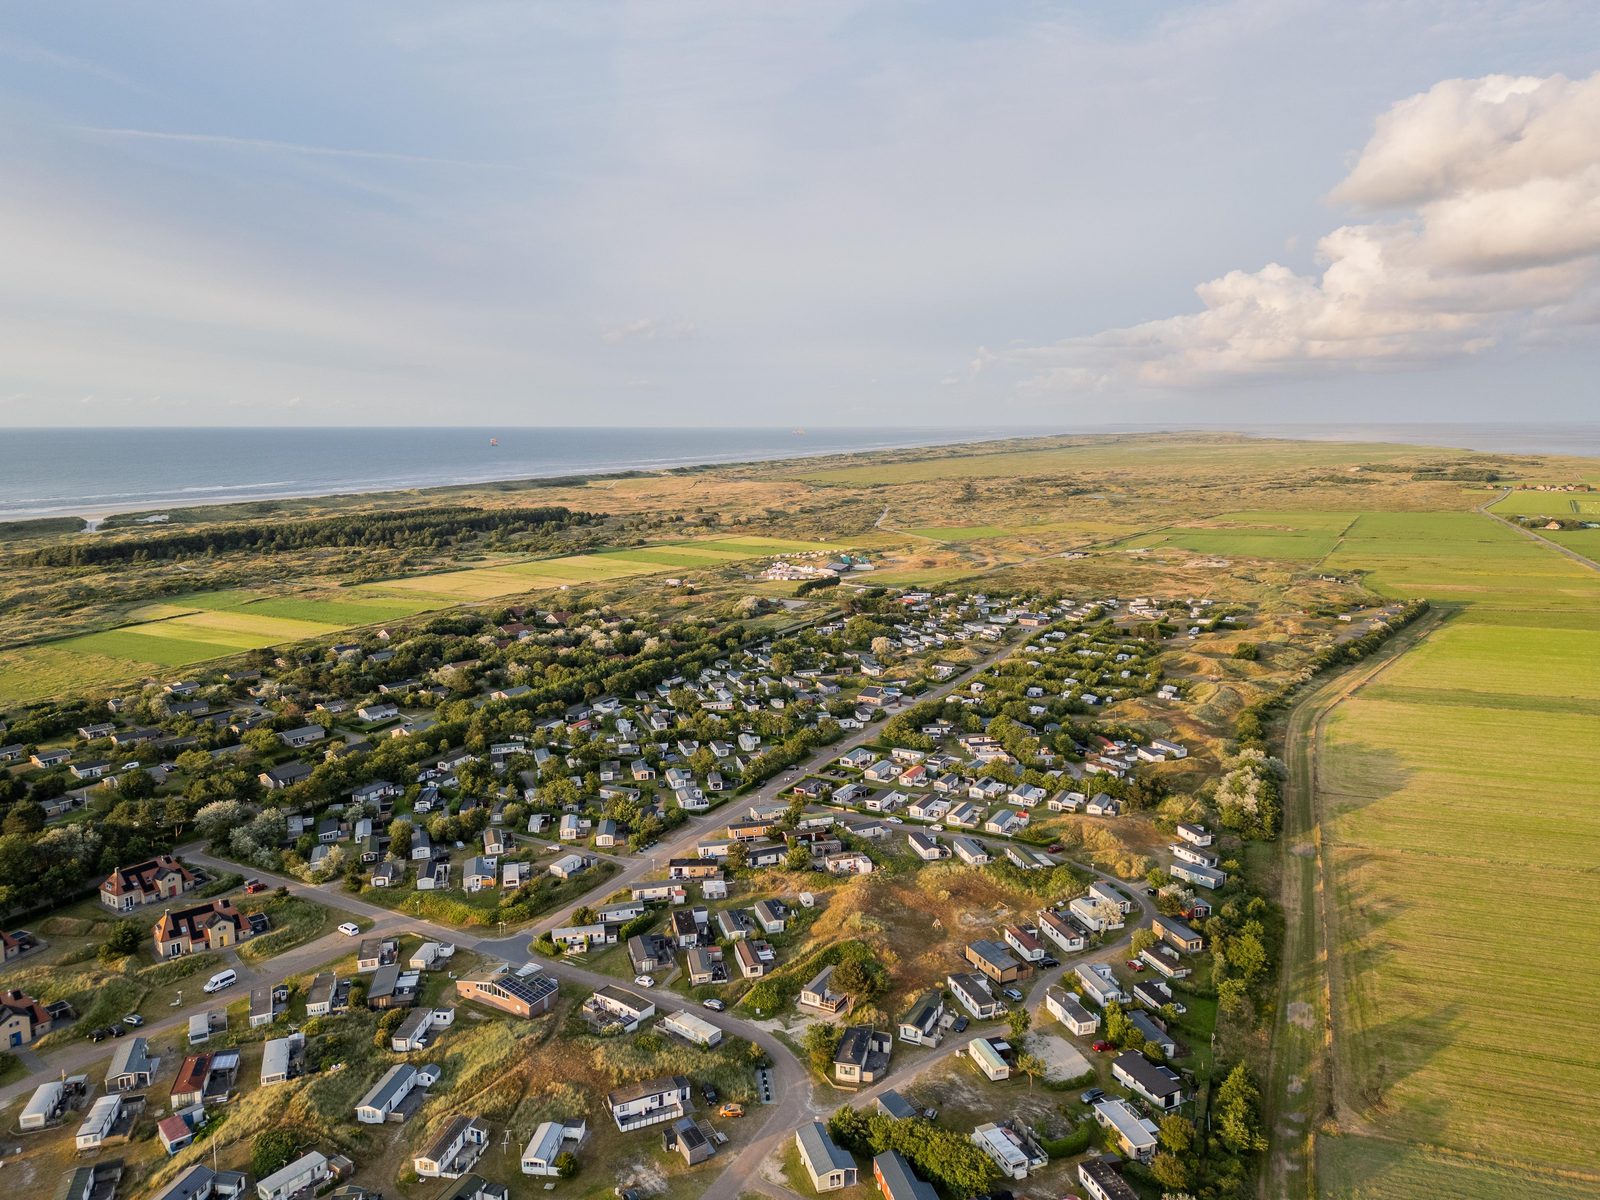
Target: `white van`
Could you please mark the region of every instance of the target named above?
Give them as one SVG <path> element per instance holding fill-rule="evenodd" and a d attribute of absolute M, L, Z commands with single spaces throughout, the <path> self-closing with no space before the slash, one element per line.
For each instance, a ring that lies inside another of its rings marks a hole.
<path fill-rule="evenodd" d="M 237 981 L 237 972 L 232 969 L 227 969 L 213 975 L 203 986 L 203 991 L 207 993 L 215 993 L 234 985 Z"/>

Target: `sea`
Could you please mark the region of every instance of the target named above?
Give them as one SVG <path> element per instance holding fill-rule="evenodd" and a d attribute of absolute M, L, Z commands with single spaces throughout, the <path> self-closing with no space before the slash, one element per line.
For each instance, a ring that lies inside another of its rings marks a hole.
<path fill-rule="evenodd" d="M 778 459 L 1046 435 L 1171 431 L 1175 426 L 1063 424 L 1055 427 L 792 428 L 191 428 L 13 429 L 0 432 L 0 520 L 71 514 L 91 518 L 122 512 L 152 512 L 201 504 L 367 492 Z M 1258 436 L 1394 442 L 1507 452 L 1600 455 L 1600 423 L 1520 424 L 1302 425 L 1185 425 L 1181 428 L 1228 429 Z"/>

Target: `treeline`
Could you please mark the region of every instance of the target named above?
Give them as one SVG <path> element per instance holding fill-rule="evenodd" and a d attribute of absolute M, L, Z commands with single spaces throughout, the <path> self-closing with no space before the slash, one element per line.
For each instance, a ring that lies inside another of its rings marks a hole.
<path fill-rule="evenodd" d="M 18 554 L 13 560 L 17 565 L 50 567 L 89 566 L 171 560 L 241 551 L 275 553 L 316 548 L 411 549 L 443 548 L 464 538 L 489 533 L 548 532 L 596 522 L 601 515 L 558 506 L 494 509 L 454 506 L 391 512 L 366 513 L 293 521 L 220 525 L 203 529 L 168 532 L 149 536 L 48 546 Z"/>

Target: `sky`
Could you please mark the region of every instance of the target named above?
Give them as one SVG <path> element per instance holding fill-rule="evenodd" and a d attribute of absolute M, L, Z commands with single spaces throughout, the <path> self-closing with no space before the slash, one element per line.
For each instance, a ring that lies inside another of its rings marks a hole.
<path fill-rule="evenodd" d="M 1174 4 L 647 0 L 641 3 L 86 2 L 13 8 L 0 35 L 0 417 L 11 426 L 235 425 L 1076 426 L 1090 422 L 1592 420 L 1600 346 L 1600 28 L 1592 0 L 1243 0 Z"/>

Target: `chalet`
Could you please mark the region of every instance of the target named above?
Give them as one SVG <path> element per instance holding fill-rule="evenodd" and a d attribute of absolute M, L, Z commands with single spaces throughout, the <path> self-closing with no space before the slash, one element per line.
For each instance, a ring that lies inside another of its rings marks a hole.
<path fill-rule="evenodd" d="M 950 991 L 975 1019 L 988 1020 L 995 1018 L 1003 1011 L 1003 1003 L 996 997 L 988 980 L 983 976 L 971 973 L 954 973 L 947 977 L 947 985 Z"/>
<path fill-rule="evenodd" d="M 423 1007 L 410 1012 L 390 1036 L 390 1049 L 396 1053 L 409 1053 L 425 1048 L 430 1042 L 434 1029 L 446 1028 L 453 1024 L 454 1009 Z"/>
<path fill-rule="evenodd" d="M 496 887 L 498 879 L 498 871 L 496 862 L 483 856 L 473 856 L 466 861 L 463 867 L 463 888 L 470 894 Z"/>
<path fill-rule="evenodd" d="M 489 1127 L 479 1119 L 458 1115 L 450 1120 L 421 1153 L 413 1159 L 413 1168 L 419 1177 L 457 1179 L 468 1173 L 485 1150 L 489 1139 Z"/>
<path fill-rule="evenodd" d="M 121 1043 L 114 1052 L 105 1079 L 106 1092 L 126 1092 L 146 1089 L 150 1087 L 159 1069 L 160 1059 L 150 1056 L 146 1038 L 134 1036 Z"/>
<path fill-rule="evenodd" d="M 1203 848 L 1211 846 L 1214 841 L 1214 835 L 1205 826 L 1191 823 L 1179 823 L 1176 828 L 1176 832 L 1179 838 L 1192 845 Z"/>
<path fill-rule="evenodd" d="M 671 940 L 658 933 L 647 933 L 630 937 L 628 941 L 629 958 L 636 973 L 642 974 L 670 968 L 675 963 L 675 947 Z"/>
<path fill-rule="evenodd" d="M 613 985 L 607 985 L 595 991 L 583 1005 L 583 1014 L 597 1025 L 619 1027 L 625 1032 L 634 1032 L 643 1023 L 655 1015 L 657 1010 L 653 1001 L 638 994 Z"/>
<path fill-rule="evenodd" d="M 285 746 L 296 749 L 304 748 L 322 740 L 326 735 L 325 727 L 318 725 L 308 725 L 279 733 L 278 738 Z"/>
<path fill-rule="evenodd" d="M 420 1084 L 418 1069 L 406 1064 L 397 1064 L 389 1069 L 366 1094 L 354 1109 L 357 1121 L 366 1124 L 382 1124 L 389 1121 L 405 1119 L 400 1107 Z"/>
<path fill-rule="evenodd" d="M 1015 1180 L 1025 1180 L 1030 1173 L 1047 1165 L 1050 1159 L 1036 1142 L 1010 1125 L 990 1122 L 977 1126 L 971 1136 L 972 1141 L 994 1161 L 1003 1176 Z"/>
<path fill-rule="evenodd" d="M 129 912 L 140 906 L 175 899 L 195 887 L 200 878 L 171 855 L 162 855 L 130 867 L 116 869 L 100 884 L 99 897 L 103 906 L 117 912 Z"/>
<path fill-rule="evenodd" d="M 1059 986 L 1051 986 L 1046 993 L 1045 1006 L 1048 1012 L 1073 1033 L 1079 1036 L 1089 1036 L 1099 1027 L 1100 1018 L 1085 1008 L 1072 993 Z"/>
<path fill-rule="evenodd" d="M 1158 915 L 1153 918 L 1151 927 L 1164 943 L 1186 953 L 1199 953 L 1203 946 L 1203 937 L 1180 919 Z"/>
<path fill-rule="evenodd" d="M 1019 925 L 1009 925 L 1003 928 L 1002 935 L 1005 942 L 1025 963 L 1037 963 L 1045 957 L 1045 947 L 1035 932 Z"/>
<path fill-rule="evenodd" d="M 309 763 L 293 761 L 272 767 L 258 775 L 258 782 L 267 790 L 283 790 L 311 777 L 313 769 Z"/>
<path fill-rule="evenodd" d="M 796 1131 L 795 1138 L 800 1163 L 809 1176 L 813 1190 L 820 1193 L 850 1187 L 858 1182 L 859 1172 L 854 1159 L 834 1142 L 821 1122 L 814 1120 L 800 1126 Z"/>
<path fill-rule="evenodd" d="M 988 851 L 980 842 L 968 837 L 958 836 L 951 841 L 955 856 L 968 865 L 985 865 L 991 860 Z"/>
<path fill-rule="evenodd" d="M 71 758 L 71 751 L 64 749 L 55 749 L 53 750 L 41 750 L 30 755 L 30 761 L 33 766 L 45 769 L 52 768 L 66 763 Z"/>
<path fill-rule="evenodd" d="M 764 899 L 756 902 L 753 908 L 753 913 L 756 921 L 764 932 L 770 934 L 779 933 L 785 930 L 790 913 L 789 907 L 779 900 Z"/>
<path fill-rule="evenodd" d="M 544 1121 L 536 1128 L 521 1157 L 521 1169 L 524 1174 L 538 1176 L 555 1177 L 561 1173 L 557 1161 L 563 1153 L 569 1153 L 577 1149 L 588 1135 L 586 1120 L 579 1118 L 562 1121 Z"/>
<path fill-rule="evenodd" d="M 833 1058 L 833 1075 L 836 1082 L 847 1085 L 873 1083 L 887 1073 L 892 1053 L 893 1039 L 889 1033 L 876 1030 L 867 1025 L 848 1026 L 842 1033 Z"/>
<path fill-rule="evenodd" d="M 802 988 L 797 1003 L 799 1008 L 827 1016 L 835 1015 L 848 1004 L 848 996 L 831 990 L 830 983 L 835 970 L 833 964 L 825 967 Z"/>
<path fill-rule="evenodd" d="M 1172 946 L 1165 944 L 1159 944 L 1141 951 L 1139 957 L 1142 962 L 1168 979 L 1178 979 L 1186 977 L 1191 974 L 1191 969 Z"/>
<path fill-rule="evenodd" d="M 259 1200 L 290 1200 L 294 1197 L 315 1192 L 320 1186 L 334 1177 L 333 1169 L 327 1157 L 316 1151 L 310 1151 L 257 1182 L 256 1189 Z"/>
<path fill-rule="evenodd" d="M 1074 975 L 1082 987 L 1085 996 L 1102 1008 L 1113 999 L 1122 1004 L 1130 1003 L 1131 998 L 1122 988 L 1109 965 L 1104 963 L 1080 964 L 1073 968 Z"/>
<path fill-rule="evenodd" d="M 660 1123 L 679 1120 L 686 1116 L 691 1104 L 691 1086 L 688 1079 L 680 1075 L 647 1081 L 614 1090 L 607 1095 L 607 1104 L 618 1130 L 626 1132 Z"/>
<path fill-rule="evenodd" d="M 1218 869 L 1180 861 L 1173 862 L 1168 873 L 1173 877 L 1203 887 L 1214 890 L 1227 882 L 1227 874 Z"/>
<path fill-rule="evenodd" d="M 1010 983 L 1020 978 L 1026 968 L 1012 953 L 1004 943 L 990 939 L 980 939 L 967 945 L 964 952 L 965 960 L 993 982 Z"/>
<path fill-rule="evenodd" d="M 659 1024 L 659 1029 L 681 1038 L 693 1044 L 705 1047 L 714 1047 L 723 1039 L 723 1033 L 720 1028 L 702 1017 L 688 1010 L 681 1010 L 664 1017 Z"/>
<path fill-rule="evenodd" d="M 873 1160 L 873 1176 L 883 1200 L 938 1200 L 938 1195 L 932 1185 L 920 1179 L 914 1174 L 908 1161 L 898 1151 L 890 1150 L 876 1156 Z"/>
<path fill-rule="evenodd" d="M 998 1043 L 991 1039 L 979 1037 L 968 1043 L 967 1050 L 969 1056 L 977 1066 L 992 1083 L 1010 1078 L 1012 1067 L 1000 1047 L 1005 1043 Z"/>
<path fill-rule="evenodd" d="M 899 1023 L 898 1034 L 900 1040 L 916 1045 L 937 1046 L 942 1039 L 944 1027 L 945 1008 L 942 991 L 930 990 L 919 996 Z"/>
<path fill-rule="evenodd" d="M 30 995 L 18 989 L 13 988 L 0 993 L 0 1044 L 10 1049 L 30 1044 L 51 1030 L 54 1022 L 49 1010 Z"/>
<path fill-rule="evenodd" d="M 1151 1161 L 1158 1147 L 1158 1126 L 1152 1121 L 1142 1116 L 1130 1105 L 1120 1098 L 1106 1097 L 1092 1105 L 1096 1121 L 1111 1133 L 1119 1151 L 1126 1157 L 1144 1163 Z"/>
<path fill-rule="evenodd" d="M 1073 920 L 1051 909 L 1042 909 L 1038 914 L 1038 927 L 1042 934 L 1056 944 L 1063 952 L 1074 953 L 1082 951 L 1085 947 L 1088 930 Z"/>
<path fill-rule="evenodd" d="M 1112 1062 L 1112 1074 L 1116 1080 L 1145 1099 L 1159 1109 L 1170 1110 L 1179 1107 L 1186 1099 L 1181 1078 L 1169 1067 L 1153 1064 L 1138 1051 L 1125 1051 Z"/>
<path fill-rule="evenodd" d="M 392 965 L 398 961 L 399 944 L 396 938 L 367 938 L 358 943 L 356 969 L 361 973 L 373 972 L 384 966 Z"/>
<path fill-rule="evenodd" d="M 951 850 L 941 843 L 936 836 L 918 831 L 913 831 L 907 834 L 907 842 L 913 852 L 924 861 L 935 861 L 950 857 Z"/>
<path fill-rule="evenodd" d="M 691 986 L 705 986 L 725 983 L 729 980 L 723 952 L 720 947 L 695 947 L 686 953 L 685 967 Z"/>

